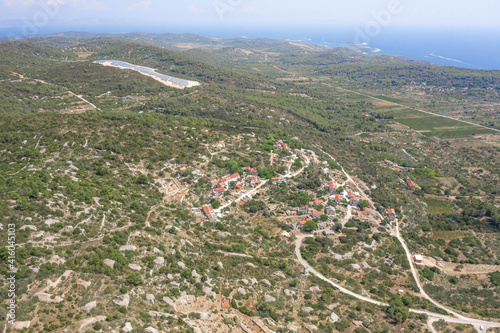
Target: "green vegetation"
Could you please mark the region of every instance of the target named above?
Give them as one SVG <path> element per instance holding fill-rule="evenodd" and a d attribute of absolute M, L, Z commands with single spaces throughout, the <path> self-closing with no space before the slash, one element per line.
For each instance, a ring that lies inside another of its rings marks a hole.
<path fill-rule="evenodd" d="M 24 295 L 22 320 L 34 320 L 31 330 L 76 330 L 75 322 L 102 314 L 108 319 L 88 328 L 98 330 L 120 330 L 127 319 L 139 331 L 147 326 L 192 331 L 190 324 L 204 318 L 199 309 L 188 309 L 181 315 L 170 305 L 181 297 L 193 297 L 193 305 L 203 299 L 223 325 L 249 324 L 241 314 L 273 318 L 277 332 L 290 323 L 316 326 L 319 331 L 389 332 L 395 328 L 410 331 L 424 328 L 426 318 L 408 314 L 408 307 L 440 311 L 420 297 L 393 295 L 395 290 L 417 291 L 403 248 L 388 232 L 388 220 L 378 221 L 367 200 L 360 198 L 360 208 L 344 226 L 340 224 L 349 206 L 340 202 L 330 226 L 336 233 L 328 237 L 308 237 L 299 251 L 318 272 L 354 291 L 391 304 L 387 309 L 354 301 L 315 276 L 301 274 L 303 267 L 295 260 L 294 233 L 285 234 L 304 217 L 284 214 L 295 207 L 312 209 L 311 200 L 319 197 L 335 207 L 327 187 L 330 180 L 341 186 L 337 190 L 356 190 L 341 171 L 341 164 L 371 198 L 382 215 L 391 207 L 399 214 L 403 236 L 413 252 L 464 264 L 498 264 L 499 190 L 499 151 L 493 140 L 451 140 L 474 130 L 476 134 L 489 132 L 448 118 L 422 116 L 406 93 L 381 99 L 406 104 L 409 108 L 389 107 L 366 97 L 320 84 L 338 80 L 334 87 L 361 88 L 376 96 L 404 88 L 417 76 L 428 79 L 437 96 L 419 100 L 423 104 L 463 98 L 448 87 L 468 86 L 463 97 L 480 104 L 498 90 L 498 73 L 431 67 L 382 56 L 370 57 L 344 50 L 303 50 L 293 44 L 269 40 L 232 39 L 224 41 L 188 35 L 177 38 L 196 47 L 209 44 L 210 49 L 194 49 L 181 53 L 153 46 L 174 46 L 172 35 L 124 35 L 122 40 L 90 37 L 44 39 L 34 36 L 33 43 L 53 45 L 58 48 L 20 42 L 0 42 L 1 78 L 0 99 L 0 214 L 4 231 L 10 222 L 16 225 L 19 295 Z M 448 306 L 487 317 L 498 317 L 498 276 L 495 272 L 480 281 L 441 274 L 438 269 L 425 267 L 420 271 L 428 293 Z M 276 139 L 282 139 L 292 149 L 305 148 L 308 159 L 314 150 L 321 167 L 308 166 L 298 157 L 291 169 L 305 171 L 277 185 L 266 184 L 248 198 L 235 201 L 236 182 L 231 182 L 224 193 L 213 195 L 214 184 L 222 177 L 238 172 L 246 178 L 243 167 L 256 168 L 263 179 L 285 175 L 284 160 L 293 153 L 275 149 Z M 176 91 L 138 73 L 100 66 L 91 62 L 106 57 L 157 68 L 160 72 L 200 81 L 202 86 Z M 45 287 L 47 280 L 56 281 L 67 269 L 73 273 L 45 291 L 61 303 L 40 302 L 33 293 Z M 209 204 L 215 209 L 226 206 L 216 222 L 207 221 L 200 208 Z M 321 79 L 289 81 L 286 74 L 273 66 Z M 212 293 L 231 296 L 232 309 L 222 310 Z M 317 231 L 319 221 L 332 219 L 325 214 L 304 224 L 304 232 Z M 0 246 L 0 274 L 6 275 L 8 252 Z M 112 300 L 127 293 L 132 298 L 128 308 L 114 304 Z M 393 124 L 392 119 L 426 131 L 422 135 Z M 97 111 L 67 91 L 83 96 L 102 110 Z M 77 59 L 74 51 L 96 52 L 85 60 Z M 96 299 L 97 307 L 88 313 L 78 310 Z M 341 318 L 334 324 L 327 319 L 333 310 Z M 383 160 L 391 160 L 401 168 L 388 168 Z M 406 176 L 416 182 L 417 189 L 409 189 Z M 364 323 L 354 329 L 352 321 Z"/>

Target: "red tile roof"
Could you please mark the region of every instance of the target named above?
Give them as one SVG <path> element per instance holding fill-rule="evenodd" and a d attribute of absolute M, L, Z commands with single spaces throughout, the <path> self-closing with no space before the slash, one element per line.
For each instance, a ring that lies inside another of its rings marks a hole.
<path fill-rule="evenodd" d="M 321 211 L 315 211 L 311 214 L 314 216 L 323 215 L 323 212 Z"/>
<path fill-rule="evenodd" d="M 235 173 L 231 175 L 230 174 L 229 178 L 232 179 L 238 178 L 240 176 L 239 173 Z"/>
<path fill-rule="evenodd" d="M 396 213 L 394 209 L 387 209 L 387 213 L 390 215 L 396 215 Z"/>
<path fill-rule="evenodd" d="M 316 198 L 314 200 L 315 205 L 316 204 L 320 204 L 324 202 L 323 200 Z"/>
<path fill-rule="evenodd" d="M 312 220 L 313 219 L 309 218 L 308 219 L 300 221 L 299 223 L 302 225 L 303 225 L 308 221 Z"/>

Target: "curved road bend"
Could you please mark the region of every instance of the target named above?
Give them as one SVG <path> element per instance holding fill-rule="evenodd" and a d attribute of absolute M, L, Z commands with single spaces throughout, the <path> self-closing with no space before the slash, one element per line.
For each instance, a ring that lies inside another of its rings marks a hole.
<path fill-rule="evenodd" d="M 464 319 L 468 319 L 467 317 L 463 316 L 456 312 L 442 305 L 431 298 L 425 291 L 422 286 L 420 282 L 418 273 L 412 260 L 410 251 L 406 243 L 402 237 L 399 231 L 399 223 L 400 222 L 396 221 L 395 233 L 397 238 L 403 247 L 410 265 L 411 271 L 419 289 L 420 293 L 428 300 L 437 307 L 438 307 L 452 314 L 458 318 Z"/>
<path fill-rule="evenodd" d="M 456 312 L 444 306 L 437 302 L 428 295 L 423 288 L 420 282 L 418 273 L 415 267 L 411 258 L 411 254 L 408 247 L 406 243 L 400 234 L 399 229 L 399 224 L 396 220 L 395 234 L 398 240 L 402 245 L 405 251 L 411 270 L 412 274 L 423 297 L 430 301 L 434 305 L 452 314 L 458 318 L 464 319 L 464 320 L 469 318 L 463 316 Z M 362 191 L 358 185 L 346 171 L 341 167 L 343 172 L 350 181 L 356 186 L 359 191 L 369 202 L 373 207 L 373 203 L 369 197 Z M 335 160 L 332 156 L 324 151 L 318 147 L 318 149 L 331 158 Z M 380 213 L 377 211 L 380 218 L 383 219 Z"/>
<path fill-rule="evenodd" d="M 295 252 L 297 258 L 304 268 L 320 279 L 332 285 L 340 291 L 361 300 L 380 306 L 388 306 L 388 304 L 355 293 L 343 287 L 327 278 L 310 266 L 301 256 L 300 249 L 302 242 L 305 238 L 314 236 L 310 234 L 308 235 L 303 235 L 299 236 L 296 242 Z M 428 322 L 431 324 L 435 321 L 442 319 L 449 323 L 471 324 L 479 331 L 479 327 L 483 327 L 485 331 L 491 328 L 496 327 L 500 328 L 500 323 L 480 320 L 472 318 L 468 318 L 460 315 L 459 318 L 443 315 L 421 310 L 410 309 L 410 312 L 421 314 L 427 314 L 430 318 Z"/>

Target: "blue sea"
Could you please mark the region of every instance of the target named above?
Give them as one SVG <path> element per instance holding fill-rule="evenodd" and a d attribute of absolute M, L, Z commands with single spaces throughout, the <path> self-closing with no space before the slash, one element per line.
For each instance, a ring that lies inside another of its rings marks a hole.
<path fill-rule="evenodd" d="M 202 25 L 198 26 L 132 27 L 96 27 L 92 29 L 85 27 L 62 27 L 43 30 L 39 33 L 51 33 L 65 31 L 106 32 L 130 32 L 139 31 L 159 33 L 171 32 L 176 33 L 182 33 L 186 32 L 217 37 L 278 38 L 324 45 L 328 47 L 349 47 L 368 54 L 385 54 L 400 55 L 410 57 L 444 66 L 453 66 L 477 69 L 500 69 L 500 29 L 492 30 L 485 29 L 445 28 L 436 27 L 432 28 L 414 27 L 398 28 L 382 27 L 377 31 L 368 35 L 363 27 L 329 26 L 320 26 L 305 28 L 292 27 L 288 28 L 282 27 L 227 27 L 219 25 L 207 28 Z M 7 29 L 0 29 L 0 37 L 8 35 Z"/>
<path fill-rule="evenodd" d="M 445 66 L 452 66 L 476 69 L 500 69 L 500 30 L 462 29 L 424 28 L 405 28 L 390 30 L 383 29 L 371 38 L 364 29 L 357 27 L 315 27 L 317 28 L 294 30 L 295 29 L 280 30 L 276 29 L 258 32 L 253 31 L 237 34 L 237 36 L 282 38 L 290 40 L 324 45 L 330 47 L 349 47 L 368 54 L 388 54 L 405 56 Z M 222 37 L 229 36 L 228 32 L 222 32 L 218 34 Z"/>

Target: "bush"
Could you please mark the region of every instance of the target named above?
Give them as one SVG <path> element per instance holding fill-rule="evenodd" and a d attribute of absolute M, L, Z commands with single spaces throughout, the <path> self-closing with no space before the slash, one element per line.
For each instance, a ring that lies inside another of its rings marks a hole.
<path fill-rule="evenodd" d="M 142 279 L 141 274 L 138 272 L 131 272 L 127 277 L 125 281 L 126 283 L 126 284 L 134 286 L 142 285 L 144 283 Z"/>
<path fill-rule="evenodd" d="M 409 310 L 405 305 L 403 301 L 399 295 L 395 295 L 391 300 L 389 304 L 389 307 L 386 309 L 387 315 L 397 323 L 401 323 L 405 322 L 409 315 Z"/>
<path fill-rule="evenodd" d="M 192 312 L 190 313 L 189 314 L 189 318 L 196 319 L 201 319 L 201 314 L 196 312 Z"/>

